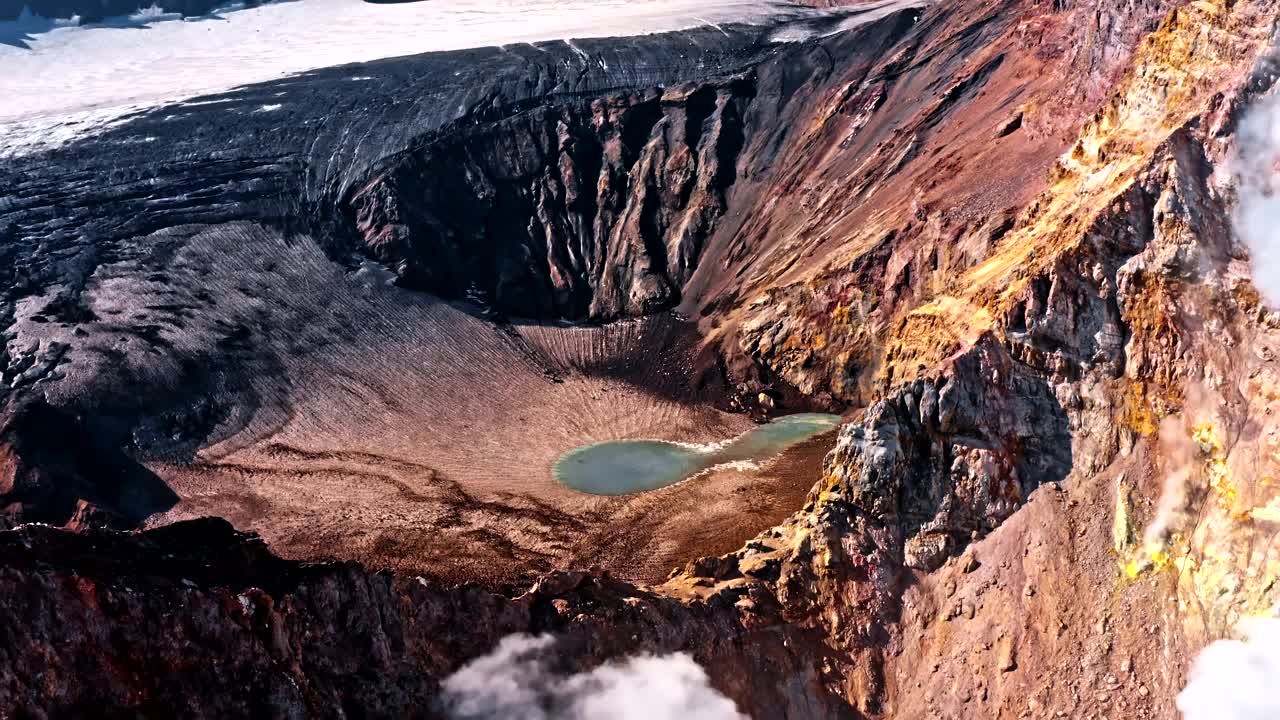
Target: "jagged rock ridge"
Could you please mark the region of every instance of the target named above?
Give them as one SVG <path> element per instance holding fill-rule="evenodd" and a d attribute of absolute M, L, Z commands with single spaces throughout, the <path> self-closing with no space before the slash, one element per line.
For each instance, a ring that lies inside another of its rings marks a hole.
<path fill-rule="evenodd" d="M 399 159 L 355 191 L 349 203 L 365 252 L 394 268 L 405 285 L 457 298 L 472 290 L 484 294 L 500 312 L 529 316 L 603 320 L 647 314 L 675 305 L 725 207 L 743 142 L 743 115 L 754 94 L 752 80 L 744 79 L 537 108 L 497 122 L 453 132 Z"/>

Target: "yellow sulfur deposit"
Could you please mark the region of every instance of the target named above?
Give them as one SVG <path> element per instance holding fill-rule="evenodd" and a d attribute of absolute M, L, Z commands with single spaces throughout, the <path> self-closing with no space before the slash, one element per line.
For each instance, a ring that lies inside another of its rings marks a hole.
<path fill-rule="evenodd" d="M 1204 457 L 1204 467 L 1209 486 L 1214 492 L 1220 508 L 1229 514 L 1233 512 L 1238 493 L 1229 473 L 1222 440 L 1212 424 L 1205 423 L 1195 427 L 1192 437 Z"/>

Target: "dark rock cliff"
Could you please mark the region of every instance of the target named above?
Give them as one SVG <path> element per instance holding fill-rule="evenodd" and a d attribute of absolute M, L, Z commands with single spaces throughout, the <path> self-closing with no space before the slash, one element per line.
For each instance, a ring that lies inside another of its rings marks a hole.
<path fill-rule="evenodd" d="M 37 398 L 26 396 L 0 409 L 0 527 L 35 522 L 78 529 L 94 526 L 130 529 L 155 512 L 162 512 L 177 502 L 177 496 L 155 475 L 118 449 L 97 440 L 77 419 Z"/>
<path fill-rule="evenodd" d="M 138 113 L 119 126 L 60 147 L 6 159 L 0 166 L 5 201 L 0 207 L 0 293 L 4 299 L 65 283 L 74 308 L 82 278 L 163 228 L 192 223 L 254 222 L 310 234 L 341 262 L 358 250 L 384 259 L 412 285 L 459 296 L 472 288 L 496 294 L 510 314 L 614 317 L 651 311 L 672 305 L 725 205 L 725 193 L 733 183 L 752 84 L 730 79 L 780 51 L 766 28 L 725 26 L 640 38 L 560 42 L 428 54 L 323 70 Z M 595 288 L 603 288 L 598 305 L 590 305 Z"/>
<path fill-rule="evenodd" d="M 6 716 L 193 717 L 436 717 L 439 681 L 466 661 L 488 651 L 501 637 L 516 632 L 555 633 L 562 661 L 576 668 L 590 667 L 610 657 L 641 652 L 689 651 L 713 672 L 713 684 L 764 718 L 845 717 L 847 713 L 815 687 L 800 630 L 749 631 L 726 607 L 699 603 L 691 606 L 596 574 L 558 573 L 514 599 L 475 587 L 444 588 L 424 580 L 367 572 L 354 563 L 310 564 L 278 560 L 257 537 L 235 532 L 225 521 L 211 519 L 181 523 L 139 534 L 104 532 L 74 535 L 36 526 L 0 534 L 0 666 L 7 669 L 0 696 Z"/>
<path fill-rule="evenodd" d="M 365 251 L 395 269 L 403 284 L 451 297 L 480 292 L 500 312 L 527 316 L 603 320 L 647 314 L 675 305 L 726 205 L 726 195 L 736 179 L 738 154 L 743 145 L 743 116 L 755 93 L 751 78 L 543 106 L 505 119 L 447 133 L 401 157 L 356 190 L 349 203 Z"/>

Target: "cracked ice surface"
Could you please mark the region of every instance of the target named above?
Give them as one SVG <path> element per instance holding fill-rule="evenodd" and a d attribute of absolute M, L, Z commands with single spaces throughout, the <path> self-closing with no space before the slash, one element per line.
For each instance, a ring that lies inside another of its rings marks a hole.
<path fill-rule="evenodd" d="M 730 22 L 760 24 L 814 12 L 771 0 L 441 0 L 402 4 L 372 4 L 358 0 L 299 0 L 215 13 L 191 20 L 150 12 L 89 26 L 29 17 L 0 25 L 0 98 L 0 158 L 56 145 L 104 128 L 141 109 L 318 68 L 427 52 L 572 38 L 641 35 Z"/>

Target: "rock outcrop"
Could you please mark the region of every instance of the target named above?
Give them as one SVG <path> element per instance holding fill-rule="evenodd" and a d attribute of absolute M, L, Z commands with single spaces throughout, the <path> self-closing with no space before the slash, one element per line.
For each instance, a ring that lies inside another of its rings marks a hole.
<path fill-rule="evenodd" d="M 888 710 L 887 679 L 903 609 L 902 597 L 919 573 L 933 572 L 1013 515 L 1042 484 L 1063 481 L 1072 467 L 1067 417 L 1046 383 L 1017 366 L 1000 345 L 986 336 L 931 375 L 904 386 L 866 410 L 859 420 L 844 427 L 824 466 L 825 477 L 812 489 L 807 506 L 785 523 L 758 536 L 737 553 L 693 562 L 663 586 L 677 596 L 731 602 L 748 618 L 762 623 L 773 617 L 815 631 L 833 657 L 824 664 L 821 676 L 827 689 L 863 713 L 878 715 Z"/>
<path fill-rule="evenodd" d="M 204 717 L 267 715 L 283 717 L 436 717 L 439 681 L 469 659 L 488 651 L 503 636 L 517 632 L 556 634 L 560 655 L 570 667 L 589 667 L 611 656 L 685 649 L 713 671 L 713 683 L 743 706 L 773 717 L 841 717 L 847 714 L 812 686 L 802 631 L 748 632 L 725 609 L 703 604 L 693 606 L 595 574 L 559 573 L 514 599 L 476 587 L 443 588 L 421 579 L 367 572 L 353 563 L 309 564 L 279 560 L 255 537 L 236 532 L 223 520 L 189 521 L 139 534 L 102 532 L 76 536 L 33 525 L 0 535 L 1 662 L 6 669 L 0 700 L 9 713 L 69 717 L 87 713 L 155 717 L 177 714 Z M 776 685 L 753 682 L 760 677 L 787 678 Z"/>
<path fill-rule="evenodd" d="M 520 316 L 604 320 L 649 314 L 675 305 L 726 205 L 726 196 L 736 179 L 739 152 L 744 144 L 743 116 L 755 93 L 751 78 L 541 106 L 494 122 L 447 130 L 420 148 L 388 161 L 389 167 L 358 188 L 348 203 L 365 252 L 394 269 L 402 284 L 453 298 L 472 293 L 488 300 L 497 311 Z"/>
<path fill-rule="evenodd" d="M 77 529 L 95 527 L 132 528 L 152 514 L 169 509 L 178 498 L 157 476 L 116 448 L 104 446 L 73 417 L 39 399 L 30 397 L 13 401 L 0 412 L 0 524 L 7 527 L 32 522 Z"/>
<path fill-rule="evenodd" d="M 991 336 L 983 336 L 975 347 L 957 358 L 949 376 L 909 382 L 867 410 L 860 423 L 847 425 L 827 460 L 829 491 L 843 493 L 863 513 L 876 517 L 904 534 L 902 561 L 906 567 L 927 572 L 1003 523 L 1040 484 L 1063 480 L 1072 468 L 1070 421 L 1049 384 L 1014 361 Z"/>

